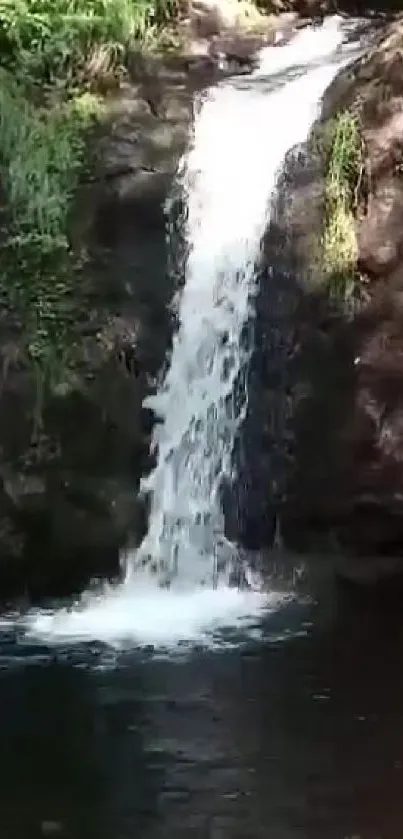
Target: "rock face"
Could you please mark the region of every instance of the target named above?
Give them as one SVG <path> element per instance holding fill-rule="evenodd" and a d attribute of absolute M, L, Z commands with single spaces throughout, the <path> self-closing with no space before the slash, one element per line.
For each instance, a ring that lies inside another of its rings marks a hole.
<path fill-rule="evenodd" d="M 42 428 L 33 436 L 32 395 L 5 325 L 1 345 L 2 378 L 0 397 L 0 594 L 7 595 L 24 590 L 33 595 L 68 593 L 78 589 L 96 575 L 119 575 L 119 549 L 131 538 L 138 541 L 144 529 L 144 508 L 135 501 L 140 475 L 150 467 L 149 453 L 151 418 L 142 407 L 143 397 L 153 389 L 171 338 L 172 327 L 169 303 L 177 277 L 167 273 L 165 202 L 180 155 L 187 140 L 191 100 L 187 68 L 153 60 L 151 66 L 137 56 L 134 80 L 123 87 L 110 105 L 108 122 L 97 142 L 92 175 L 78 197 L 72 236 L 87 243 L 89 261 L 81 279 L 83 290 L 77 298 L 77 314 L 81 334 L 80 363 L 71 392 L 54 396 L 46 407 Z"/>
<path fill-rule="evenodd" d="M 377 562 L 377 572 L 363 574 L 366 580 L 379 580 L 379 557 L 401 556 L 400 568 L 403 574 L 403 190 L 402 186 L 403 132 L 403 20 L 399 18 L 381 30 L 375 47 L 370 50 L 366 59 L 342 74 L 328 94 L 324 107 L 325 119 L 339 109 L 354 108 L 360 119 L 365 149 L 365 166 L 368 177 L 366 203 L 357 219 L 358 269 L 360 276 L 360 305 L 352 313 L 328 298 L 324 289 L 309 276 L 306 248 L 314 229 L 320 230 L 323 216 L 321 197 L 322 174 L 308 154 L 313 177 L 309 188 L 316 197 L 304 222 L 302 240 L 299 231 L 299 222 L 293 209 L 306 188 L 294 180 L 293 198 L 288 203 L 288 214 L 280 208 L 280 224 L 289 219 L 291 233 L 290 254 L 294 255 L 303 293 L 297 320 L 300 335 L 298 359 L 301 385 L 305 392 L 300 400 L 294 393 L 295 459 L 283 513 L 284 531 L 292 546 L 310 544 L 309 529 L 326 531 L 331 541 L 352 555 L 368 558 L 368 563 Z"/>
<path fill-rule="evenodd" d="M 403 341 L 403 193 L 401 176 L 403 109 L 403 21 L 399 19 L 391 25 L 357 73 L 355 95 L 362 123 L 366 154 L 366 165 L 370 180 L 367 211 L 360 220 L 357 229 L 358 253 L 358 267 L 367 290 L 367 304 L 353 321 L 350 328 L 354 343 L 355 366 L 352 411 L 345 430 L 350 455 L 351 487 L 357 514 L 351 538 L 359 551 L 377 550 L 381 553 L 403 553 L 403 380 L 402 375 Z"/>

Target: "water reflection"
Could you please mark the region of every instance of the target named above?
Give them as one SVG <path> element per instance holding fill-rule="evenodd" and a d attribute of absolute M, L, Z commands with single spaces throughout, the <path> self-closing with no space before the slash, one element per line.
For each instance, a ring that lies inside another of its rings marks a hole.
<path fill-rule="evenodd" d="M 382 614 L 338 601 L 333 592 L 310 605 L 292 607 L 267 627 L 272 638 L 291 628 L 290 641 L 252 642 L 241 648 L 213 653 L 201 649 L 188 658 L 158 661 L 150 655 L 125 654 L 116 668 L 89 667 L 91 657 L 87 649 L 69 662 L 67 655 L 36 659 L 10 657 L 0 672 L 0 715 L 1 759 L 0 808 L 4 839 L 34 839 L 45 834 L 87 839 L 164 839 L 170 837 L 207 837 L 211 839 L 301 839 L 343 839 L 354 836 L 363 839 L 400 839 L 403 816 L 403 629 L 398 614 L 382 610 Z"/>

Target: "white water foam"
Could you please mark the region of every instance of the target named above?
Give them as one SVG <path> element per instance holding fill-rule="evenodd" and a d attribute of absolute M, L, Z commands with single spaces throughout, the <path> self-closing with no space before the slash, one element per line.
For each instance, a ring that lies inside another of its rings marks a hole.
<path fill-rule="evenodd" d="M 260 593 L 240 592 L 233 588 L 222 588 L 219 592 L 206 589 L 195 589 L 191 591 L 170 591 L 142 583 L 135 590 L 117 590 L 95 597 L 73 609 L 47 613 L 41 612 L 31 614 L 24 622 L 29 634 L 55 644 L 68 640 L 83 641 L 100 641 L 118 648 L 133 644 L 141 647 L 150 646 L 160 649 L 173 649 L 179 644 L 207 644 L 211 647 L 220 647 L 224 643 L 222 631 L 231 628 L 245 629 L 247 635 L 261 616 L 268 610 L 276 610 L 284 598 L 273 593 L 266 596 Z"/>
<path fill-rule="evenodd" d="M 154 445 L 158 452 L 156 467 L 142 485 L 152 495 L 148 534 L 137 552 L 129 556 L 125 584 L 101 597 L 87 596 L 75 610 L 31 616 L 30 631 L 54 640 L 70 638 L 99 639 L 113 643 L 130 637 L 133 643 L 169 645 L 211 637 L 219 626 L 253 623 L 262 610 L 278 608 L 280 596 L 231 590 L 217 572 L 224 529 L 220 494 L 224 480 L 233 480 L 233 451 L 236 435 L 246 409 L 247 389 L 234 386 L 248 361 L 248 348 L 243 346 L 242 333 L 251 314 L 262 237 L 269 223 L 277 183 L 287 151 L 306 139 L 317 115 L 322 96 L 339 69 L 357 53 L 358 44 L 344 44 L 343 21 L 335 16 L 320 26 L 301 30 L 287 46 L 264 48 L 259 66 L 250 77 L 227 80 L 196 99 L 193 137 L 177 173 L 186 206 L 185 232 L 189 250 L 185 272 L 185 283 L 179 302 L 179 331 L 175 334 L 169 368 L 157 393 L 146 401 L 161 418 L 154 431 Z M 150 560 L 157 564 L 157 580 L 142 566 Z M 172 583 L 169 591 L 157 587 L 160 581 Z"/>

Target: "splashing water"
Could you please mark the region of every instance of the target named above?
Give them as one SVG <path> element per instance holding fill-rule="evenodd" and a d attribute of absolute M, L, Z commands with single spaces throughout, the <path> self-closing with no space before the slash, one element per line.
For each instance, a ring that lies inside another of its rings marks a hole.
<path fill-rule="evenodd" d="M 249 80 L 227 82 L 212 90 L 195 104 L 194 138 L 179 170 L 187 211 L 186 230 L 189 252 L 186 268 L 186 280 L 179 308 L 180 328 L 174 340 L 171 362 L 159 392 L 146 401 L 161 420 L 154 430 L 154 445 L 158 451 L 157 465 L 142 487 L 151 493 L 150 527 L 139 551 L 131 558 L 128 569 L 128 583 L 140 562 L 151 558 L 161 577 L 175 575 L 184 585 L 216 584 L 221 549 L 225 548 L 221 493 L 224 481 L 233 481 L 233 451 L 236 434 L 245 414 L 247 394 L 241 380 L 249 354 L 242 335 L 250 314 L 262 238 L 270 219 L 270 203 L 276 194 L 276 185 L 287 150 L 306 139 L 317 113 L 320 98 L 344 59 L 316 67 L 309 66 L 327 56 L 333 59 L 344 38 L 338 19 L 331 19 L 318 30 L 311 28 L 301 32 L 289 46 L 264 50 L 260 67 Z M 284 74 L 271 91 L 267 73 Z M 287 74 L 292 69 L 300 76 L 288 82 Z"/>
<path fill-rule="evenodd" d="M 279 596 L 231 590 L 227 587 L 229 570 L 236 551 L 225 542 L 221 494 L 224 481 L 233 481 L 233 452 L 236 435 L 246 411 L 247 395 L 243 377 L 249 356 L 244 331 L 253 313 L 253 298 L 262 238 L 269 223 L 278 180 L 287 151 L 305 140 L 317 116 L 322 96 L 339 69 L 359 53 L 358 42 L 346 43 L 346 25 L 336 15 L 319 26 L 301 30 L 287 46 L 265 48 L 261 53 L 259 66 L 250 76 L 228 80 L 195 99 L 193 137 L 178 170 L 177 181 L 186 205 L 185 234 L 188 248 L 184 286 L 179 301 L 179 330 L 174 337 L 170 364 L 158 392 L 145 401 L 158 417 L 152 445 L 157 449 L 157 463 L 151 474 L 143 480 L 142 490 L 151 494 L 149 529 L 139 549 L 128 557 L 126 579 L 122 586 L 97 598 L 86 597 L 75 611 L 33 616 L 31 630 L 53 637 L 74 637 L 109 640 L 130 636 L 136 643 L 172 643 L 204 637 L 221 625 L 243 623 L 264 608 L 278 608 Z M 171 591 L 162 591 L 158 584 L 171 582 Z M 150 565 L 156 569 L 155 579 L 149 572 Z"/>

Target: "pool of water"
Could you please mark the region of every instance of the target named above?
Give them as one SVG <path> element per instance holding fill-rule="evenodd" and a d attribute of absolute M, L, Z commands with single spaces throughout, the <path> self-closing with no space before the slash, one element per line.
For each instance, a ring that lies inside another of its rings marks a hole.
<path fill-rule="evenodd" d="M 2 630 L 0 646 L 0 806 L 2 839 L 33 839 L 44 835 L 89 839 L 191 839 L 302 839 L 401 839 L 403 820 L 403 628 L 398 610 L 348 602 L 330 585 L 317 599 L 287 602 L 263 620 L 261 638 L 240 635 L 231 645 L 215 648 L 194 644 L 181 655 L 161 655 L 151 646 L 142 650 L 114 651 L 101 644 L 54 644 L 51 648 L 20 636 L 11 625 Z"/>

